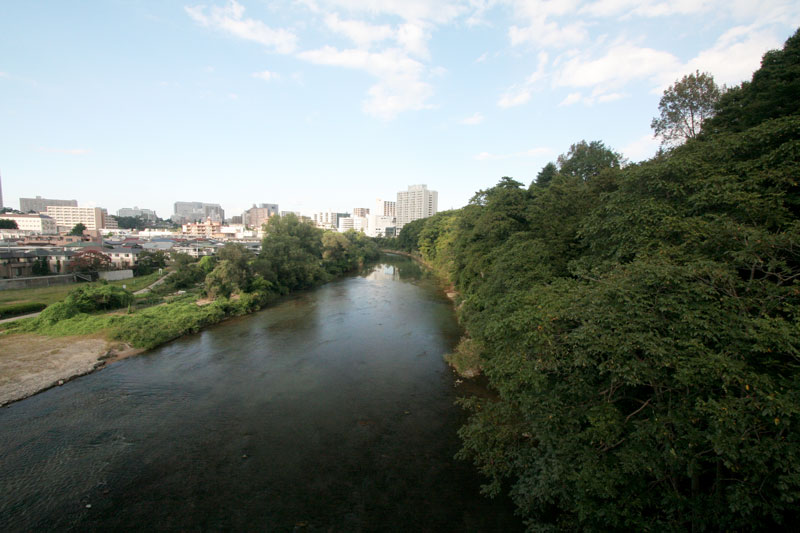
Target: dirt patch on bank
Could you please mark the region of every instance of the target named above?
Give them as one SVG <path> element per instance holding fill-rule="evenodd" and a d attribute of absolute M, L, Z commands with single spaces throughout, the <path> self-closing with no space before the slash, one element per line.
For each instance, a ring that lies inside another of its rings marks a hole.
<path fill-rule="evenodd" d="M 60 337 L 54 338 L 32 334 L 0 335 L 0 406 L 32 395 L 40 391 L 63 383 L 75 377 L 86 374 L 103 366 L 107 363 L 141 352 L 126 345 L 113 344 L 100 337 L 94 336 Z"/>

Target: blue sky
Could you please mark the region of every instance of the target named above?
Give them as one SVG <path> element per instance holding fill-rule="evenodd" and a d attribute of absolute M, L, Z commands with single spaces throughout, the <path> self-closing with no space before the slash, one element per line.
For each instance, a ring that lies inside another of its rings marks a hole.
<path fill-rule="evenodd" d="M 279 203 L 282 209 L 307 213 L 330 208 L 341 211 L 373 205 L 375 198 L 392 199 L 409 184 L 424 183 L 439 192 L 439 209 L 463 206 L 476 191 L 507 175 L 529 184 L 542 166 L 580 140 L 601 140 L 634 162 L 651 156 L 657 147 L 649 126 L 664 87 L 694 70 L 711 72 L 719 84 L 735 85 L 750 77 L 765 51 L 780 47 L 800 24 L 800 3 L 793 0 L 439 0 L 356 0 L 20 1 L 7 0 L 0 4 L 0 162 L 5 205 L 18 208 L 18 197 L 74 198 L 83 206 L 151 208 L 168 218 L 175 200 L 217 202 L 232 216 L 255 203 Z"/>

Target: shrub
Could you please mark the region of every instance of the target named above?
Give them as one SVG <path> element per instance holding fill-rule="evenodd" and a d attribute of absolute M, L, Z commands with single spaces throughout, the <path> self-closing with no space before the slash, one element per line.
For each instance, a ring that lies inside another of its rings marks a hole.
<path fill-rule="evenodd" d="M 0 307 L 0 319 L 3 319 L 11 317 L 33 313 L 44 310 L 47 306 L 43 303 L 27 302 L 28 303 L 13 304 Z"/>

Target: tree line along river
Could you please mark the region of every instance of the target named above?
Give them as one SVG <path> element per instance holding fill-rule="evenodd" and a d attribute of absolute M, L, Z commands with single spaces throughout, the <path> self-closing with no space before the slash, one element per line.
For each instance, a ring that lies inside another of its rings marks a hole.
<path fill-rule="evenodd" d="M 481 393 L 479 385 L 458 382 L 441 357 L 455 345 L 460 334 L 450 302 L 410 259 L 385 254 L 379 265 L 311 291 L 295 294 L 258 313 L 232 320 L 0 409 L 0 531 L 59 530 L 125 530 L 148 527 L 158 530 L 367 531 L 514 531 L 522 528 L 508 499 L 489 500 L 478 494 L 481 480 L 472 466 L 452 458 L 460 446 L 456 432 L 466 415 L 453 403 L 459 395 Z"/>

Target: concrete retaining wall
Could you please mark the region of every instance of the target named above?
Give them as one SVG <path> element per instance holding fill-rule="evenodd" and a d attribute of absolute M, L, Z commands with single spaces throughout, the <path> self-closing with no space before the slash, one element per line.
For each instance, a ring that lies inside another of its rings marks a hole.
<path fill-rule="evenodd" d="M 109 281 L 113 281 L 133 278 L 133 272 L 130 268 L 126 270 L 102 271 L 98 273 L 100 278 Z"/>

